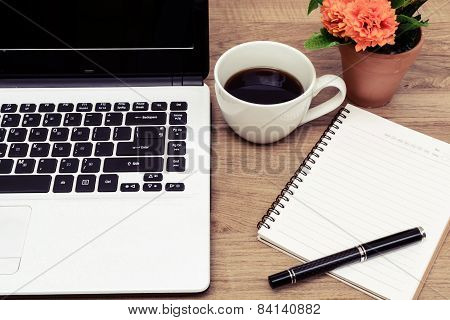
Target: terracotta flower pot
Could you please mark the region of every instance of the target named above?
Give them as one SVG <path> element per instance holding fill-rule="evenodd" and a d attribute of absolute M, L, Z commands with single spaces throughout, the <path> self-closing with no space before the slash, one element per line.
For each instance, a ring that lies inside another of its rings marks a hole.
<path fill-rule="evenodd" d="M 415 61 L 423 45 L 423 37 L 421 33 L 420 42 L 412 49 L 403 53 L 390 55 L 367 52 L 356 52 L 354 46 L 350 45 L 340 46 L 339 49 L 341 54 L 344 79 L 347 86 L 347 96 L 350 101 L 363 107 L 378 107 L 386 105 L 392 98 L 409 68 Z"/>

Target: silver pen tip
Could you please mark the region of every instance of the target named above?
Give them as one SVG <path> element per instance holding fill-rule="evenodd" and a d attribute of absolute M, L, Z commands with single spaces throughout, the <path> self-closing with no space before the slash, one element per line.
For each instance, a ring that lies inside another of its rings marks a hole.
<path fill-rule="evenodd" d="M 422 236 L 422 238 L 426 238 L 426 234 L 424 229 L 422 227 L 418 227 L 419 230 Z"/>

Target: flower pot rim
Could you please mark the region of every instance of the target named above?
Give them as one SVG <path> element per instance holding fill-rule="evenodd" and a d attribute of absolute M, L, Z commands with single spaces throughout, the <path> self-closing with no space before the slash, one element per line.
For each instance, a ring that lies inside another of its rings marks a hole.
<path fill-rule="evenodd" d="M 374 52 L 365 51 L 361 52 L 354 52 L 357 54 L 368 56 L 370 56 L 374 58 L 385 59 L 391 59 L 394 57 L 400 57 L 408 55 L 417 51 L 422 47 L 424 40 L 422 29 L 423 28 L 419 28 L 420 34 L 420 39 L 418 43 L 417 43 L 415 47 L 407 51 L 401 53 L 391 54 L 386 54 Z M 355 45 L 351 44 L 347 44 L 347 45 L 340 46 L 340 48 L 344 48 L 345 47 L 350 48 L 350 47 L 354 50 Z"/>

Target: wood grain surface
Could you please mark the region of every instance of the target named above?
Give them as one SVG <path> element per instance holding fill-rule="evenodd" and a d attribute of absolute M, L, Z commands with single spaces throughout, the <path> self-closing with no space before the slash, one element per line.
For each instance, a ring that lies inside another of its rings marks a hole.
<path fill-rule="evenodd" d="M 216 102 L 213 88 L 214 82 L 212 70 L 219 56 L 226 50 L 240 43 L 255 40 L 271 40 L 285 43 L 295 47 L 306 53 L 316 66 L 318 75 L 342 73 L 340 57 L 337 49 L 308 52 L 303 48 L 303 41 L 313 32 L 318 31 L 321 25 L 317 12 L 307 17 L 307 0 L 210 0 L 210 22 L 211 72 L 208 81 L 212 91 L 213 111 L 213 125 L 212 220 L 211 234 L 212 246 L 212 276 L 210 289 L 201 295 L 180 296 L 180 298 L 225 299 L 368 299 L 368 296 L 328 276 L 317 277 L 302 284 L 273 292 L 267 285 L 266 277 L 270 274 L 296 264 L 295 260 L 268 247 L 256 240 L 256 224 L 329 123 L 333 114 L 323 117 L 301 128 L 285 139 L 276 144 L 265 146 L 253 145 L 242 140 L 227 127 Z M 387 106 L 371 110 L 372 112 L 423 133 L 450 143 L 450 36 L 447 32 L 450 28 L 450 1 L 431 0 L 423 10 L 423 16 L 431 19 L 431 26 L 425 29 L 425 46 L 415 65 L 410 69 L 393 101 Z M 445 243 L 419 297 L 421 299 L 450 299 L 450 237 Z M 330 90 L 322 93 L 315 104 L 330 97 L 334 92 Z"/>

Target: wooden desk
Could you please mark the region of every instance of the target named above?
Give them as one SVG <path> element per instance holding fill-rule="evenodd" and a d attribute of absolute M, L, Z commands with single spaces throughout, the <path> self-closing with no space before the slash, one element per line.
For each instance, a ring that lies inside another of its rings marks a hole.
<path fill-rule="evenodd" d="M 213 137 L 212 208 L 212 279 L 210 289 L 203 294 L 188 297 L 208 299 L 367 299 L 366 295 L 329 277 L 325 276 L 310 280 L 300 286 L 292 287 L 274 293 L 267 285 L 266 276 L 298 262 L 256 241 L 256 225 L 270 204 L 322 133 L 333 115 L 326 116 L 298 130 L 290 136 L 277 144 L 265 146 L 252 145 L 240 139 L 226 125 L 218 108 L 213 90 L 213 68 L 218 58 L 226 49 L 243 42 L 255 40 L 271 40 L 286 43 L 306 52 L 315 65 L 319 76 L 327 73 L 341 74 L 340 56 L 336 48 L 308 53 L 303 47 L 303 42 L 311 33 L 320 30 L 320 21 L 317 13 L 306 17 L 307 0 L 210 0 L 211 56 L 211 71 L 208 83 L 212 90 L 214 133 Z M 393 121 L 450 143 L 450 38 L 448 34 L 450 23 L 447 18 L 450 14 L 450 4 L 442 5 L 449 1 L 430 1 L 423 14 L 431 19 L 432 25 L 425 30 L 426 41 L 421 55 L 404 80 L 400 89 L 390 105 L 371 111 Z M 448 237 L 419 297 L 423 299 L 450 299 L 450 239 Z M 321 95 L 323 100 L 330 96 L 331 91 Z"/>

